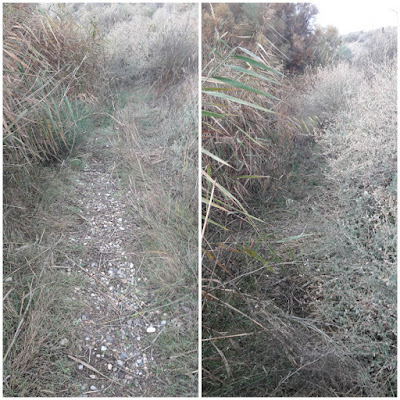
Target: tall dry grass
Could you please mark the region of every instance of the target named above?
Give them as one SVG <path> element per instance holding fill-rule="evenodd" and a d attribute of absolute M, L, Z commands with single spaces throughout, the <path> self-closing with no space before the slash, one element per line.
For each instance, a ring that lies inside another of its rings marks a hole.
<path fill-rule="evenodd" d="M 86 38 L 71 19 L 61 9 L 56 18 L 52 18 L 34 5 L 17 5 L 5 4 L 4 9 L 3 49 L 4 57 L 3 89 L 4 167 L 6 174 L 12 169 L 18 167 L 22 168 L 40 161 L 59 160 L 73 147 L 77 133 L 77 125 L 88 116 L 89 108 L 82 100 L 93 100 L 96 93 L 92 88 L 100 71 L 99 59 L 101 55 L 101 48 L 94 31 Z"/>
<path fill-rule="evenodd" d="M 280 284 L 282 271 L 292 251 L 275 244 L 289 242 L 292 238 L 275 238 L 265 232 L 265 220 L 259 210 L 270 206 L 283 189 L 292 172 L 292 160 L 296 152 L 296 142 L 301 132 L 301 123 L 291 112 L 293 107 L 288 100 L 291 93 L 287 78 L 275 66 L 273 57 L 261 48 L 255 54 L 243 48 L 231 48 L 222 35 L 203 57 L 203 127 L 202 131 L 203 163 L 203 243 L 202 278 L 203 296 L 202 309 L 203 331 L 203 392 L 208 396 L 263 396 L 276 387 L 279 396 L 282 392 L 278 388 L 279 380 L 274 370 L 288 369 L 296 363 L 295 359 L 305 356 L 307 343 L 316 343 L 319 335 L 303 320 L 289 318 L 281 308 L 265 298 L 267 293 L 280 298 L 293 295 L 290 286 L 283 293 Z M 290 273 L 283 281 L 293 279 Z"/>
<path fill-rule="evenodd" d="M 288 115 L 290 107 L 285 99 L 290 95 L 284 76 L 278 69 L 274 68 L 274 59 L 262 48 L 255 54 L 241 47 L 232 48 L 221 38 L 215 42 L 214 47 L 205 46 L 203 54 L 203 119 L 202 123 L 203 171 L 203 201 L 207 210 L 203 215 L 203 219 L 215 226 L 225 226 L 224 220 L 232 222 L 238 214 L 249 217 L 244 205 L 253 199 L 263 197 L 266 204 L 274 195 L 275 191 L 290 175 L 287 161 L 293 151 L 294 137 L 299 128 L 299 123 Z"/>

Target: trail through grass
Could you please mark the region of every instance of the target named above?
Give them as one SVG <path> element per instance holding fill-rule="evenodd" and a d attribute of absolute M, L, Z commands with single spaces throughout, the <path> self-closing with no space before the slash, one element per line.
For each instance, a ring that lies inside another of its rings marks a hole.
<path fill-rule="evenodd" d="M 4 237 L 4 394 L 10 396 L 119 396 L 195 396 L 197 392 L 197 278 L 196 160 L 197 138 L 197 7 L 192 5 L 100 4 L 48 5 L 8 5 L 5 31 L 7 42 L 4 116 L 8 128 L 5 144 Z M 120 42 L 121 32 L 127 40 Z"/>
<path fill-rule="evenodd" d="M 7 394 L 51 396 L 124 396 L 183 395 L 196 392 L 197 385 L 195 380 L 197 339 L 196 285 L 186 287 L 185 276 L 174 276 L 174 291 L 170 293 L 166 283 L 158 285 L 159 273 L 169 275 L 172 271 L 161 269 L 157 272 L 147 264 L 170 257 L 155 242 L 151 242 L 142 231 L 148 231 L 149 226 L 139 213 L 141 189 L 134 194 L 129 185 L 130 170 L 120 160 L 117 124 L 114 128 L 111 119 L 101 119 L 91 130 L 71 157 L 60 165 L 43 167 L 39 202 L 30 224 L 40 224 L 43 230 L 37 243 L 10 244 L 15 253 L 7 257 L 4 293 L 9 292 L 5 305 L 7 310 L 15 306 L 13 290 L 18 282 L 11 266 L 20 259 L 34 258 L 43 258 L 43 266 L 31 283 L 32 293 L 26 293 L 19 317 L 15 314 L 15 324 L 22 321 L 23 330 L 8 352 L 5 367 L 5 389 Z M 142 107 L 146 104 L 140 94 L 149 90 L 144 88 L 138 92 L 130 92 L 131 102 L 137 97 Z M 144 136 L 149 124 L 155 124 L 147 115 L 142 124 Z M 5 337 L 13 334 L 12 326 L 6 320 Z M 44 381 L 42 368 L 49 368 L 51 372 Z M 44 304 L 39 296 L 44 290 L 47 294 Z M 21 365 L 35 359 L 35 365 Z M 176 246 L 165 237 L 168 246 Z M 149 333 L 147 328 L 154 328 L 154 333 Z M 44 367 L 36 364 L 40 358 Z"/>

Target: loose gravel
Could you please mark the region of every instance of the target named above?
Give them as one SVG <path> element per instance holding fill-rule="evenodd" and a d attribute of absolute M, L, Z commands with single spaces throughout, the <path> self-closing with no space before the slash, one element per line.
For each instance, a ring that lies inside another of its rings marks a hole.
<path fill-rule="evenodd" d="M 132 200 L 132 192 L 123 188 L 117 175 L 110 145 L 93 147 L 93 157 L 89 157 L 89 165 L 82 170 L 76 182 L 76 186 L 80 195 L 76 200 L 76 207 L 83 211 L 80 216 L 84 222 L 71 231 L 67 239 L 71 246 L 79 246 L 81 250 L 76 258 L 67 257 L 68 274 L 73 269 L 86 277 L 89 283 L 84 289 L 75 286 L 71 295 L 78 301 L 84 304 L 84 312 L 77 317 L 75 333 L 79 344 L 75 354 L 70 354 L 70 358 L 76 360 L 76 386 L 81 389 L 81 396 L 139 396 L 147 382 L 150 364 L 155 363 L 151 346 L 144 346 L 146 336 L 152 341 L 167 326 L 167 315 L 160 312 L 146 313 L 146 293 L 141 292 L 140 265 L 140 258 L 134 244 L 134 232 L 140 228 L 128 206 Z"/>

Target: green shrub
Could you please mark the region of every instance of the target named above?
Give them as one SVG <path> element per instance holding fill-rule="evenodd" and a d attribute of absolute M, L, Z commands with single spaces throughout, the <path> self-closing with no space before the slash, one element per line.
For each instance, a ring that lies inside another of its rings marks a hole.
<path fill-rule="evenodd" d="M 355 96 L 358 87 L 363 81 L 363 75 L 357 68 L 352 66 L 346 62 L 342 62 L 338 64 L 320 68 L 315 71 L 309 71 L 307 76 L 303 78 L 307 93 L 300 94 L 299 107 L 299 111 L 302 119 L 305 120 L 310 117 L 317 117 L 323 123 L 330 120 L 340 111 L 345 109 Z"/>
<path fill-rule="evenodd" d="M 335 57 L 337 59 L 340 61 L 350 61 L 353 57 L 353 55 L 350 48 L 346 45 L 342 45 L 336 50 Z"/>

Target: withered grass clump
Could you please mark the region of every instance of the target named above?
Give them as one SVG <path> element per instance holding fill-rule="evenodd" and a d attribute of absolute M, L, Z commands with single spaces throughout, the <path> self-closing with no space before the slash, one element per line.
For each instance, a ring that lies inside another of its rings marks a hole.
<path fill-rule="evenodd" d="M 156 43 L 152 49 L 155 55 L 155 72 L 157 79 L 158 92 L 161 93 L 166 89 L 179 83 L 188 76 L 196 72 L 198 68 L 197 35 L 191 29 L 188 20 L 187 24 L 179 29 L 175 26 L 165 32 L 163 40 Z"/>
<path fill-rule="evenodd" d="M 3 44 L 3 133 L 4 139 L 3 144 L 4 167 L 6 175 L 12 174 L 15 168 L 20 169 L 40 161 L 60 160 L 73 146 L 76 139 L 79 123 L 88 116 L 88 103 L 94 103 L 96 92 L 93 87 L 97 82 L 100 69 L 99 60 L 101 53 L 101 47 L 94 30 L 85 34 L 60 7 L 56 16 L 52 17 L 35 5 L 26 5 L 4 4 Z"/>

